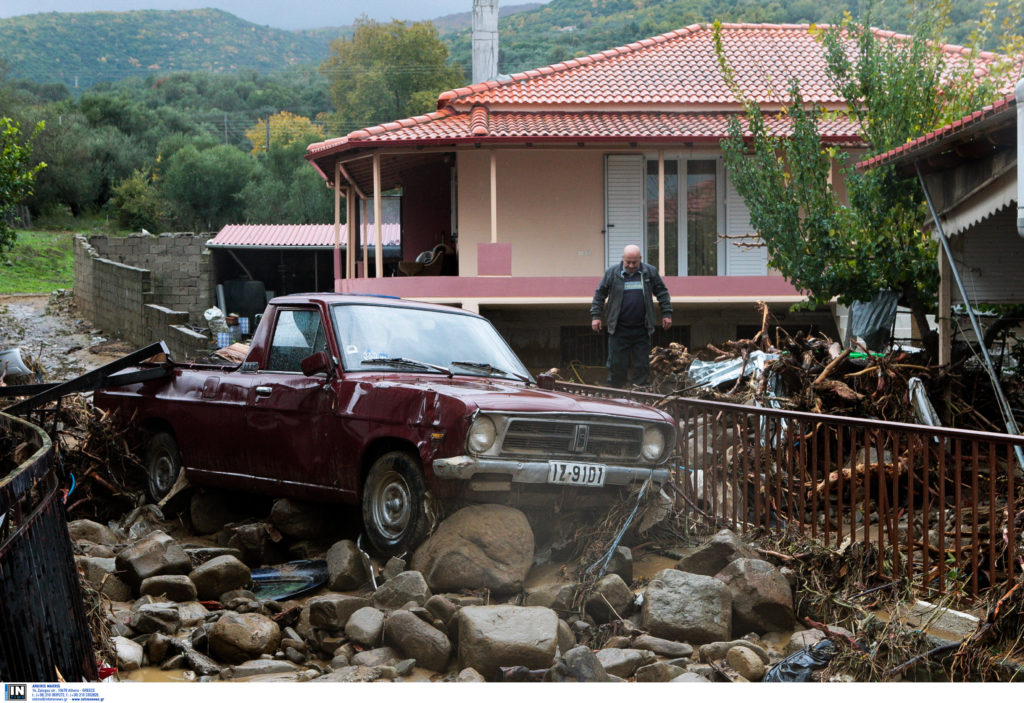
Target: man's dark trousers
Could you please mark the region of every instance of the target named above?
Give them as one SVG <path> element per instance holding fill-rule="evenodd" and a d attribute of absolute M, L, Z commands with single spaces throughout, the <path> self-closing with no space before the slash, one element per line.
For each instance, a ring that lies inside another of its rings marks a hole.
<path fill-rule="evenodd" d="M 628 327 L 620 324 L 614 333 L 608 336 L 608 365 L 609 371 L 608 384 L 614 387 L 623 387 L 627 381 L 627 373 L 631 378 L 631 382 L 636 385 L 648 385 L 650 373 L 649 360 L 651 340 L 646 327 Z"/>

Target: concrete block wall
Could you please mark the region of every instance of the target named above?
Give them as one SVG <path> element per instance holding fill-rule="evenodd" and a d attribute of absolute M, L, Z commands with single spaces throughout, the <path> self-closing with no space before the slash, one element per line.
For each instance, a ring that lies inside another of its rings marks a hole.
<path fill-rule="evenodd" d="M 83 315 L 103 331 L 140 347 L 161 340 L 166 342 L 175 360 L 185 360 L 202 356 L 214 345 L 206 336 L 194 332 L 185 325 L 206 326 L 202 312 L 213 304 L 212 265 L 204 244 L 208 237 L 188 235 L 134 235 L 130 237 L 76 236 L 74 251 L 74 302 Z M 137 262 L 154 265 L 162 274 L 162 283 L 158 284 L 155 272 Z"/>

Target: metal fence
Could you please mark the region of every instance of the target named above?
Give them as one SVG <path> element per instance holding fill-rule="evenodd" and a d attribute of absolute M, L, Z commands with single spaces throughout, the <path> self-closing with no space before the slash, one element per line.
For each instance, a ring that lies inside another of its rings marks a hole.
<path fill-rule="evenodd" d="M 9 473 L 0 477 L 0 680 L 42 682 L 96 680 L 97 673 L 90 629 L 87 621 L 56 474 L 53 465 L 54 450 L 48 436 L 37 426 L 0 412 L 0 456 L 26 457 Z"/>
<path fill-rule="evenodd" d="M 956 590 L 973 597 L 989 588 L 1009 586 L 1024 569 L 1022 474 L 1014 455 L 1015 447 L 1024 447 L 1024 437 L 810 413 L 624 391 L 559 382 L 557 388 L 579 394 L 627 398 L 661 407 L 677 417 L 679 428 L 674 486 L 680 508 L 717 525 L 740 531 L 763 529 L 808 537 L 836 550 L 855 542 L 878 548 L 878 574 L 885 578 L 904 578 L 928 595 Z"/>

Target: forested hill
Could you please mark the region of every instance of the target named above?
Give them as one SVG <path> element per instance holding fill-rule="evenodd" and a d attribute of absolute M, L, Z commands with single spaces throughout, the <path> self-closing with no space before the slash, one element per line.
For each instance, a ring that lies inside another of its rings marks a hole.
<path fill-rule="evenodd" d="M 6 61 L 10 76 L 39 83 L 60 83 L 74 89 L 134 77 L 182 71 L 234 72 L 246 68 L 265 74 L 297 64 L 321 64 L 328 55 L 330 41 L 351 30 L 345 27 L 290 31 L 257 25 L 218 9 L 183 11 L 146 10 L 123 12 L 45 13 L 0 19 L 0 61 Z M 699 22 L 829 22 L 848 9 L 857 18 L 864 0 L 779 0 L 767 4 L 758 0 L 551 0 L 547 5 L 508 5 L 501 8 L 499 69 L 504 73 L 513 73 L 600 51 Z M 451 51 L 451 62 L 460 66 L 466 76 L 471 75 L 471 12 L 438 18 L 434 21 Z M 964 43 L 987 0 L 959 0 L 953 4 L 946 41 Z M 906 0 L 877 0 L 872 25 L 899 31 L 906 30 Z"/>
<path fill-rule="evenodd" d="M 232 72 L 245 68 L 265 73 L 304 63 L 320 64 L 327 55 L 330 41 L 342 35 L 343 28 L 291 31 L 253 24 L 221 10 L 202 9 L 187 11 L 146 10 L 121 12 L 43 13 L 0 19 L 0 59 L 6 60 L 12 76 L 40 83 L 61 83 L 82 88 L 101 82 L 117 82 L 129 77 L 180 71 Z"/>

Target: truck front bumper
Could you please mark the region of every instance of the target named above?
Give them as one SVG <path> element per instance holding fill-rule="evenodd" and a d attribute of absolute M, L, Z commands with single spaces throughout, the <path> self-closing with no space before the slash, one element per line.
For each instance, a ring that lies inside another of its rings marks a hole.
<path fill-rule="evenodd" d="M 433 472 L 436 477 L 444 479 L 467 480 L 482 474 L 492 477 L 506 477 L 513 483 L 536 484 L 547 484 L 550 468 L 549 462 L 531 461 L 522 461 L 466 456 L 466 455 L 433 460 Z M 654 484 L 660 485 L 669 480 L 669 470 L 664 468 L 626 467 L 602 464 L 605 468 L 604 486 L 627 486 L 635 482 L 641 482 L 650 478 Z"/>

